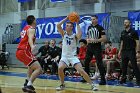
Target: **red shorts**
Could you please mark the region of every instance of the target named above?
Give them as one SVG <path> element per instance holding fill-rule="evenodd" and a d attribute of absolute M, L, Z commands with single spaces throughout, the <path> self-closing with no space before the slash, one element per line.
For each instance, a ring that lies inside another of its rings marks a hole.
<path fill-rule="evenodd" d="M 28 66 L 35 60 L 37 60 L 35 56 L 30 52 L 32 51 L 24 50 L 17 50 L 16 52 L 16 56 L 18 60 L 22 62 L 27 66 Z"/>

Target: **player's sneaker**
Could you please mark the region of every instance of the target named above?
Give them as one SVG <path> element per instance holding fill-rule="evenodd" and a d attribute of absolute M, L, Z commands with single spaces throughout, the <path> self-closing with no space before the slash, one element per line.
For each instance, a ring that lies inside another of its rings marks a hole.
<path fill-rule="evenodd" d="M 94 91 L 98 91 L 98 89 L 93 83 L 92 85 L 92 90 Z"/>
<path fill-rule="evenodd" d="M 37 93 L 35 91 L 35 88 L 31 85 L 27 86 L 26 86 L 21 89 L 25 92 L 33 93 Z"/>
<path fill-rule="evenodd" d="M 55 89 L 59 91 L 65 89 L 65 84 L 61 84 L 60 86 Z"/>
<path fill-rule="evenodd" d="M 94 73 L 96 74 L 92 77 L 90 78 L 93 80 L 95 80 L 99 78 L 100 76 L 100 74 L 98 73 Z"/>
<path fill-rule="evenodd" d="M 29 80 L 25 79 L 24 87 L 27 86 L 28 81 Z"/>

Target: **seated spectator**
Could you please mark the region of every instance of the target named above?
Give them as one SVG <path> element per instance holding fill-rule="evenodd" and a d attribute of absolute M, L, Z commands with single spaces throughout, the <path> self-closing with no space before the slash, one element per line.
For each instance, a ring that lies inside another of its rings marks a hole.
<path fill-rule="evenodd" d="M 87 41 L 84 39 L 82 39 L 78 42 L 80 43 L 80 47 L 78 57 L 80 60 L 83 66 L 85 66 L 84 62 L 86 54 L 87 46 Z M 95 74 L 92 78 L 91 76 L 91 79 L 95 79 L 99 77 L 99 73 L 97 65 L 96 66 L 96 60 L 94 56 L 93 57 L 91 61 L 92 65 L 93 64 L 95 63 Z"/>
<path fill-rule="evenodd" d="M 105 58 L 103 60 L 107 66 L 106 77 L 108 79 L 110 79 L 112 76 L 111 75 L 114 69 L 115 69 L 114 66 L 114 65 L 117 61 L 116 60 L 117 52 L 117 48 L 113 47 L 111 42 L 109 41 L 105 43 Z"/>
<path fill-rule="evenodd" d="M 52 65 L 51 74 L 57 74 L 58 70 L 57 72 L 58 68 L 58 64 L 60 57 L 60 48 L 56 46 L 56 42 L 55 39 L 52 39 L 50 42 L 50 46 L 48 52 L 48 56 L 49 57 L 45 58 L 45 60 L 47 64 L 48 65 Z"/>
<path fill-rule="evenodd" d="M 45 63 L 44 59 L 48 57 L 49 43 L 49 41 L 47 39 L 45 42 L 45 45 L 41 46 L 38 51 L 35 55 L 36 56 L 40 53 L 41 53 L 40 57 L 37 58 L 41 66 L 45 73 L 47 70 L 46 66 L 45 68 Z"/>
<path fill-rule="evenodd" d="M 78 57 L 80 60 L 83 66 L 84 66 L 84 62 L 86 54 L 87 46 L 87 41 L 84 39 L 82 39 L 78 42 L 80 43 L 79 54 L 78 52 Z"/>

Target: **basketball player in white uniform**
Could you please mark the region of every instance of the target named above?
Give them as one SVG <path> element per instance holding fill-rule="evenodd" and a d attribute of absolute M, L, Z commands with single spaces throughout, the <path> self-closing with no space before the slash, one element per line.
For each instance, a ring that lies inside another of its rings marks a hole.
<path fill-rule="evenodd" d="M 64 22 L 68 20 L 68 17 L 67 17 L 65 18 L 57 24 L 57 28 L 61 35 L 62 35 L 63 41 L 62 51 L 62 55 L 61 59 L 59 63 L 58 72 L 61 83 L 61 85 L 55 89 L 58 90 L 63 90 L 65 88 L 64 79 L 64 72 L 63 70 L 71 63 L 74 68 L 82 75 L 87 82 L 91 84 L 92 88 L 92 90 L 96 91 L 98 90 L 94 84 L 92 82 L 89 76 L 88 75 L 83 69 L 79 59 L 78 58 L 76 54 L 77 46 L 77 42 L 81 37 L 82 33 L 79 25 L 77 21 L 77 34 L 73 34 L 72 29 L 73 31 L 74 26 L 73 23 L 69 22 L 66 23 L 66 27 L 65 31 L 63 30 L 61 26 Z"/>

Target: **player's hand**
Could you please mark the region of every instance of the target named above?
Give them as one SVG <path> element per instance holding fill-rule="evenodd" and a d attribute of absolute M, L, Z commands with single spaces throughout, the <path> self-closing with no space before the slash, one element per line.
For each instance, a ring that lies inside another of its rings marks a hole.
<path fill-rule="evenodd" d="M 76 24 L 80 25 L 79 24 L 80 18 L 79 16 L 76 22 Z"/>

